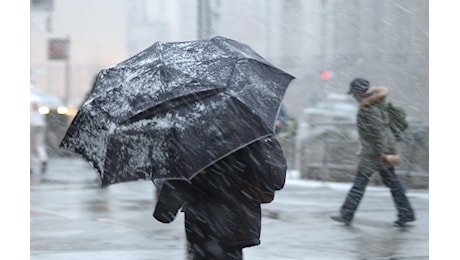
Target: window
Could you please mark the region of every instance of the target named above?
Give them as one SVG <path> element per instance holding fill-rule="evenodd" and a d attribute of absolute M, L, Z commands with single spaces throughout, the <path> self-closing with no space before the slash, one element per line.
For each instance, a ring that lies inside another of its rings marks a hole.
<path fill-rule="evenodd" d="M 52 0 L 31 0 L 31 4 L 30 5 L 32 10 L 39 10 L 50 11 L 53 9 L 53 5 L 54 1 Z"/>

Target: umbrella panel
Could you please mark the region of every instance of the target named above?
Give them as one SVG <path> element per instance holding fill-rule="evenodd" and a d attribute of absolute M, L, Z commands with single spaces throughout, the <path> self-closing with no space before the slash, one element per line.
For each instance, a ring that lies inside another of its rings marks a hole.
<path fill-rule="evenodd" d="M 101 175 L 102 184 L 107 185 L 119 182 L 142 179 L 190 179 L 201 170 L 207 167 L 216 161 L 241 148 L 265 136 L 272 134 L 272 130 L 266 127 L 260 119 L 250 112 L 246 106 L 234 98 L 222 95 L 215 95 L 203 100 L 196 101 L 176 108 L 173 113 L 169 112 L 136 122 L 130 125 L 125 125 L 118 127 L 111 137 L 107 149 L 107 155 L 104 166 L 104 171 Z M 201 111 L 206 107 L 206 112 Z"/>

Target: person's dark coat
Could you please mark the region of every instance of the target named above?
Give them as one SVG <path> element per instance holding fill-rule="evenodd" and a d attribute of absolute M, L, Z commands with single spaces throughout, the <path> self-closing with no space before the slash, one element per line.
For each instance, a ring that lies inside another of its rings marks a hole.
<path fill-rule="evenodd" d="M 185 216 L 185 226 L 187 239 L 190 243 L 199 245 L 211 240 L 217 241 L 224 248 L 242 248 L 260 244 L 261 222 L 261 203 L 269 203 L 273 198 L 274 192 L 283 188 L 285 181 L 287 165 L 281 147 L 277 140 L 273 138 L 265 138 L 242 149 L 219 161 L 194 178 L 191 183 L 183 181 L 167 181 L 161 190 L 153 216 L 158 220 L 165 223 L 171 222 L 175 217 L 178 210 L 182 205 Z"/>

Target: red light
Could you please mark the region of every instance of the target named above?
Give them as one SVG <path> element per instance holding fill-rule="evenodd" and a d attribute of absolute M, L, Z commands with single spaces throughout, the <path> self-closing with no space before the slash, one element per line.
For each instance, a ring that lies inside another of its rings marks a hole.
<path fill-rule="evenodd" d="M 323 71 L 321 74 L 322 79 L 325 80 L 329 80 L 330 76 L 330 73 L 327 71 Z"/>

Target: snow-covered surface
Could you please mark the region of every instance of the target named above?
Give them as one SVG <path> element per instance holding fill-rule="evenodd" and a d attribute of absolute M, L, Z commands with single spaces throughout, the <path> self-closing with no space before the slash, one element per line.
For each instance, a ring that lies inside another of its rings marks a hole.
<path fill-rule="evenodd" d="M 143 181 L 115 184 L 103 189 L 98 186 L 95 170 L 84 161 L 79 159 L 60 158 L 51 160 L 48 172 L 44 175 L 32 175 L 30 191 L 30 260 L 93 259 L 109 259 L 132 260 L 155 259 L 186 259 L 186 244 L 182 213 L 170 224 L 159 223 L 152 218 L 155 196 L 155 188 L 151 182 Z M 347 227 L 332 221 L 328 216 L 336 214 L 351 184 L 311 181 L 299 179 L 299 172 L 289 170 L 285 187 L 276 193 L 274 202 L 263 205 L 261 245 L 244 249 L 245 260 L 290 259 L 351 259 L 429 259 L 429 222 L 429 190 L 408 190 L 407 194 L 417 215 L 417 221 L 402 229 L 390 225 L 396 218 L 396 214 L 389 190 L 383 187 L 369 186 L 351 227 Z"/>

